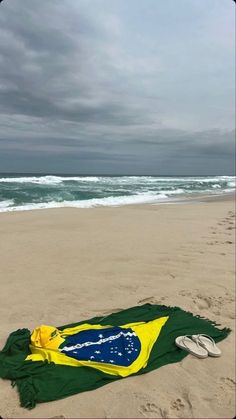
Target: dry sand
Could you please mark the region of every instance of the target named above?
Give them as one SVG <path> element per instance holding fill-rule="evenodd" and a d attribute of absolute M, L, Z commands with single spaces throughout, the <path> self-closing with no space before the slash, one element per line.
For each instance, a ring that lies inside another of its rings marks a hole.
<path fill-rule="evenodd" d="M 0 344 L 2 348 L 9 333 L 16 329 L 24 327 L 31 329 L 42 323 L 57 325 L 74 322 L 147 302 L 178 306 L 216 321 L 234 330 L 229 337 L 218 344 L 223 353 L 221 358 L 197 359 L 190 355 L 180 363 L 165 366 L 148 374 L 117 381 L 94 391 L 79 394 L 62 400 L 38 405 L 32 412 L 20 408 L 16 390 L 11 388 L 9 381 L 0 381 L 0 414 L 5 418 L 42 418 L 62 415 L 66 418 L 233 418 L 235 414 L 234 386 L 235 382 L 234 350 L 235 308 L 234 304 L 235 236 L 235 209 L 233 199 L 185 204 L 134 206 L 117 208 L 77 209 L 59 209 L 0 214 L 0 260 L 1 280 L 0 313 L 1 319 Z"/>

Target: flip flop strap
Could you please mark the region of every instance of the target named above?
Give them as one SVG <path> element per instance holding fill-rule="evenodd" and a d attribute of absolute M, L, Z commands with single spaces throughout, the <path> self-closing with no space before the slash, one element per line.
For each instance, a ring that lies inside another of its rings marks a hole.
<path fill-rule="evenodd" d="M 216 345 L 215 342 L 211 336 L 203 334 L 198 334 L 200 335 L 196 335 L 198 336 L 198 340 L 202 343 L 204 344 L 204 343 L 201 339 L 201 337 L 205 337 L 209 339 L 213 344 L 215 346 Z"/>
<path fill-rule="evenodd" d="M 199 341 L 194 342 L 191 338 L 191 335 L 185 335 L 182 340 L 183 345 L 188 349 L 189 349 L 185 342 L 186 338 L 190 338 L 191 341 L 195 343 L 196 343 L 198 348 L 200 348 L 200 346 L 198 342 Z"/>

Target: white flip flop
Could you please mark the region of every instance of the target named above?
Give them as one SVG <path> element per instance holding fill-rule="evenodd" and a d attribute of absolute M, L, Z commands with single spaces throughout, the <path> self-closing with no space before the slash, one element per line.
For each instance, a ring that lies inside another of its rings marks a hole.
<path fill-rule="evenodd" d="M 199 335 L 192 335 L 192 337 L 193 341 L 197 343 L 208 352 L 209 355 L 213 357 L 217 357 L 221 356 L 222 352 L 221 351 L 216 345 L 214 341 L 210 336 L 202 334 L 197 334 Z"/>
<path fill-rule="evenodd" d="M 198 341 L 196 342 L 190 338 L 186 335 L 187 336 L 180 336 L 175 339 L 175 342 L 178 347 L 186 351 L 199 358 L 206 358 L 208 355 L 208 351 L 201 346 L 199 345 Z"/>

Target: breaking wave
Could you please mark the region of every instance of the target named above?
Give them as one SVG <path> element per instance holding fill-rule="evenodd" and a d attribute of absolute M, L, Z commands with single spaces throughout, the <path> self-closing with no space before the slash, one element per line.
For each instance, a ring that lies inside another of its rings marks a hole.
<path fill-rule="evenodd" d="M 0 212 L 18 211 L 51 208 L 71 207 L 74 208 L 91 208 L 99 206 L 116 206 L 164 202 L 172 201 L 182 196 L 187 197 L 200 194 L 220 194 L 235 191 L 235 176 L 185 177 L 165 177 L 143 176 L 73 176 L 45 175 L 41 176 L 33 175 L 13 175 L 11 176 L 2 174 L 0 177 Z"/>

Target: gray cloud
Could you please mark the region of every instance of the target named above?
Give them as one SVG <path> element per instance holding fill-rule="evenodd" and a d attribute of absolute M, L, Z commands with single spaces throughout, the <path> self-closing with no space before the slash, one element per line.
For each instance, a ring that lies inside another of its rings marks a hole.
<path fill-rule="evenodd" d="M 104 0 L 73 0 L 39 2 L 30 0 L 12 0 L 1 3 L 0 13 L 0 171 L 30 171 L 29 157 L 38 171 L 103 172 L 130 173 L 141 173 L 189 174 L 203 171 L 211 173 L 232 173 L 234 165 L 234 77 L 233 73 L 234 47 L 231 36 L 234 30 L 231 16 L 233 5 L 216 0 L 214 11 L 209 12 L 210 0 L 201 5 L 195 0 L 183 1 L 183 9 L 173 11 L 173 0 L 168 0 L 161 5 L 152 0 L 142 5 L 131 0 L 128 5 L 124 0 L 116 3 Z"/>

